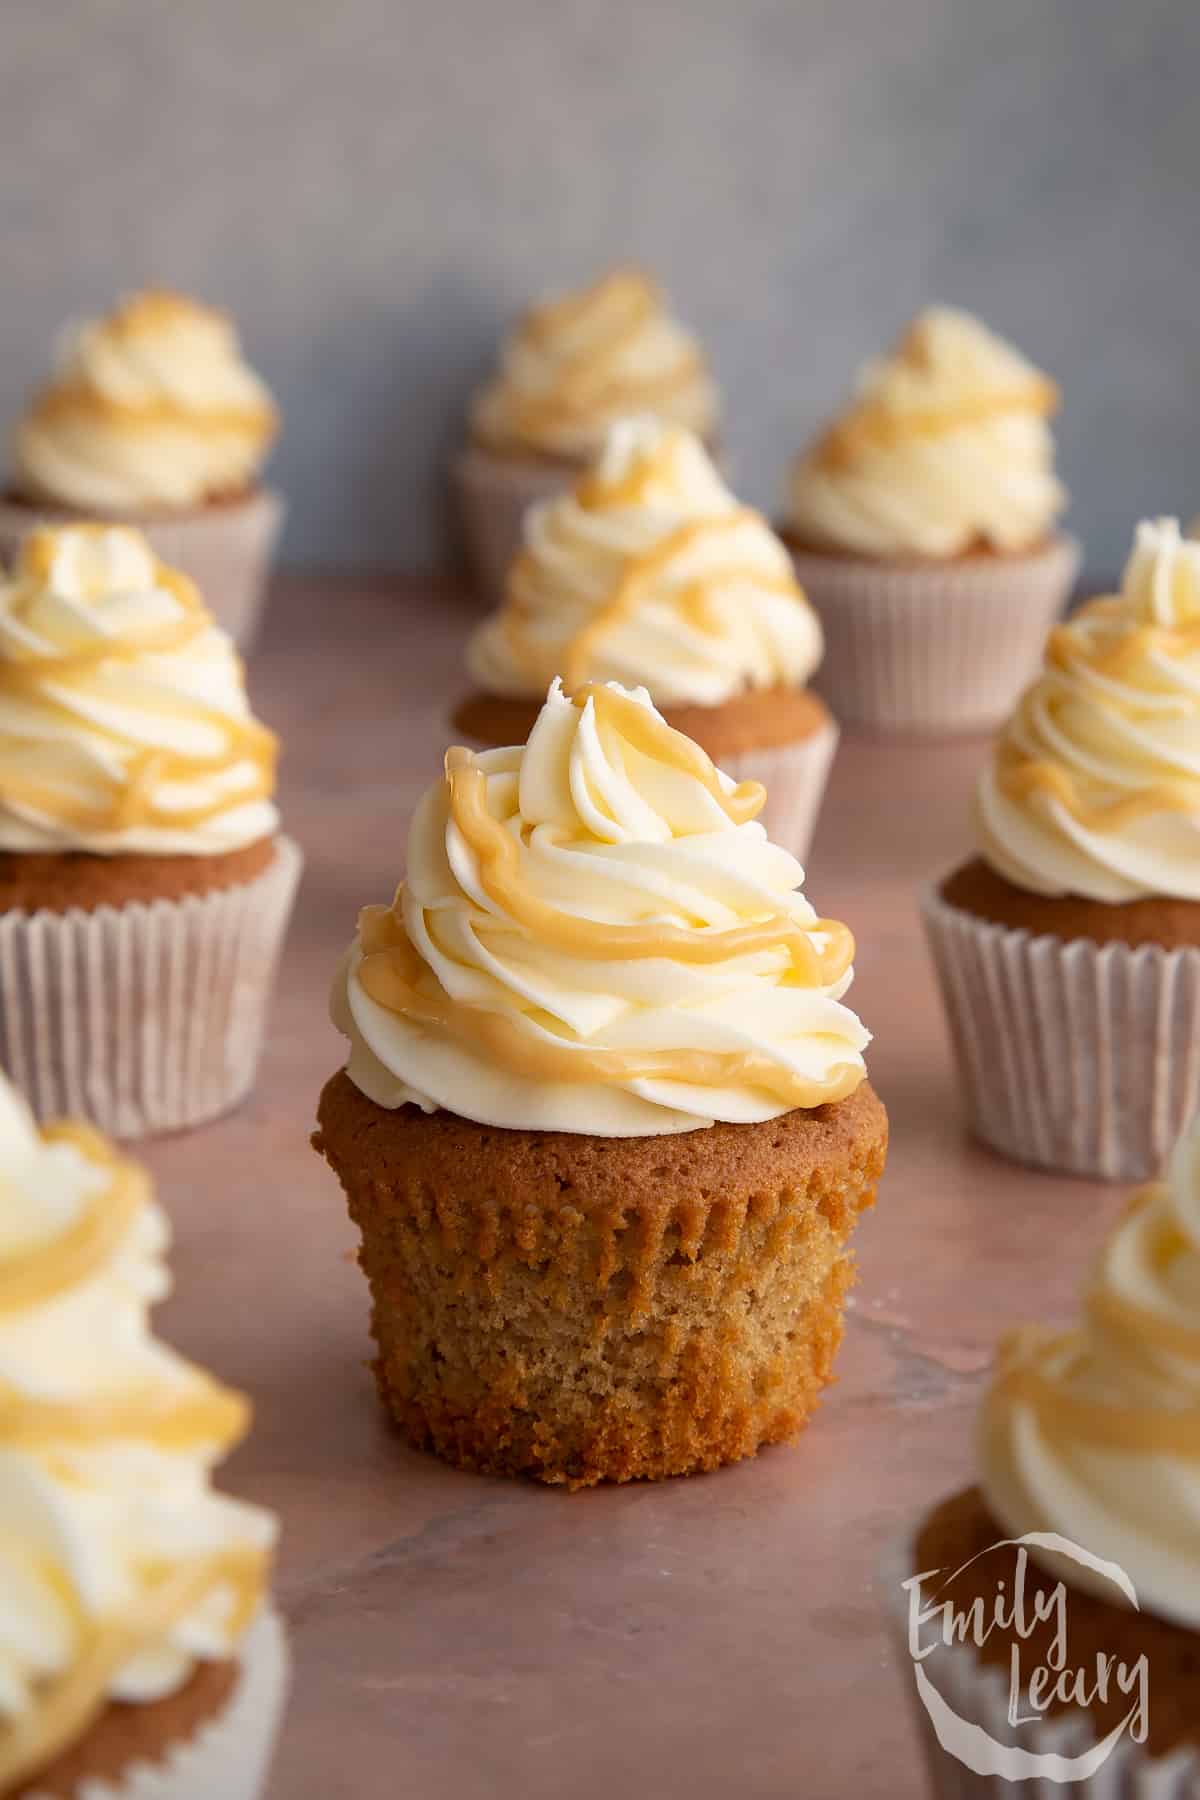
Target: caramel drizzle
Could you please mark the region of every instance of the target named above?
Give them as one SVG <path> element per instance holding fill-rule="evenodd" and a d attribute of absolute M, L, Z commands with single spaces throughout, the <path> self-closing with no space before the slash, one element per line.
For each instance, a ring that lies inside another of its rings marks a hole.
<path fill-rule="evenodd" d="M 148 1180 L 136 1165 L 122 1161 L 98 1134 L 81 1124 L 60 1124 L 47 1127 L 42 1134 L 46 1142 L 72 1144 L 84 1157 L 111 1172 L 111 1183 L 84 1209 L 74 1225 L 50 1243 L 0 1262 L 0 1313 L 28 1308 L 53 1299 L 56 1295 L 89 1279 L 113 1254 L 148 1198 Z"/>
<path fill-rule="evenodd" d="M 220 1585 L 230 1584 L 236 1592 L 230 1636 L 240 1637 L 259 1608 L 265 1586 L 267 1553 L 243 1549 L 211 1555 L 157 1575 L 132 1618 L 87 1623 L 75 1601 L 83 1650 L 64 1675 L 47 1687 L 31 1711 L 0 1728 L 0 1788 L 7 1792 L 52 1761 L 60 1751 L 83 1736 L 102 1710 L 116 1673 L 141 1652 L 160 1643 Z"/>
<path fill-rule="evenodd" d="M 828 467 L 845 467 L 854 463 L 863 452 L 874 448 L 892 449 L 913 438 L 932 438 L 1015 413 L 1031 413 L 1045 417 L 1057 410 L 1058 388 L 1046 377 L 1031 378 L 1026 385 L 941 405 L 900 410 L 878 401 L 865 402 L 825 428 L 813 452 L 813 460 Z"/>
<path fill-rule="evenodd" d="M 1068 1390 L 1061 1372 L 1049 1377 L 1043 1365 L 1069 1348 L 1082 1352 L 1085 1341 L 1080 1334 L 1064 1334 L 1041 1345 L 1030 1360 L 1002 1372 L 993 1391 L 994 1399 L 1029 1406 L 1044 1434 L 1052 1441 L 1070 1439 L 1092 1447 L 1144 1455 L 1177 1455 L 1187 1458 L 1200 1458 L 1200 1409 L 1193 1405 L 1174 1411 L 1108 1400 L 1094 1400 Z"/>

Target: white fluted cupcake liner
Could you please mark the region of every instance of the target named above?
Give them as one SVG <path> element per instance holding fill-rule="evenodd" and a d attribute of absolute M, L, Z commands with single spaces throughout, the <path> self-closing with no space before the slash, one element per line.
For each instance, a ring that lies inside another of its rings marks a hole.
<path fill-rule="evenodd" d="M 251 645 L 260 622 L 272 557 L 284 521 L 285 505 L 281 494 L 261 489 L 241 499 L 177 514 L 122 515 L 118 521 L 143 531 L 157 556 L 169 565 L 180 569 L 194 581 L 213 616 L 243 650 Z M 10 563 L 23 536 L 40 524 L 62 525 L 82 516 L 78 511 L 0 501 L 0 561 Z"/>
<path fill-rule="evenodd" d="M 794 744 L 766 749 L 752 749 L 719 758 L 721 769 L 735 781 L 758 780 L 766 787 L 766 804 L 759 818 L 772 840 L 804 862 L 809 849 L 839 739 L 838 725 L 830 718 L 806 738 Z"/>
<path fill-rule="evenodd" d="M 908 1640 L 908 1597 L 902 1583 L 918 1571 L 913 1538 L 906 1538 L 886 1555 L 881 1566 L 883 1594 L 901 1679 L 905 1682 L 927 1760 L 931 1793 L 938 1800 L 1001 1800 L 1020 1793 L 1029 1800 L 1060 1800 L 1068 1794 L 1079 1800 L 1200 1800 L 1200 1755 L 1187 1746 L 1160 1758 L 1151 1758 L 1127 1734 L 1086 1778 L 1065 1782 L 1044 1769 L 1014 1780 L 989 1765 L 989 1744 L 1022 1750 L 1034 1756 L 1074 1759 L 1086 1756 L 1097 1740 L 1086 1713 L 1070 1711 L 1015 1727 L 1008 1723 L 1009 1682 L 1003 1669 L 982 1664 L 969 1643 L 943 1647 L 925 1666 L 931 1684 L 963 1727 L 942 1721 L 944 1744 L 918 1691 Z M 967 1747 L 970 1726 L 988 1741 Z M 955 1752 L 956 1748 L 976 1760 L 974 1769 Z M 1153 1708 L 1153 1676 L 1148 1703 Z"/>
<path fill-rule="evenodd" d="M 1067 941 L 985 921 L 948 904 L 933 889 L 923 896 L 921 909 L 975 1131 L 983 1141 L 1007 1156 L 1057 1172 L 1129 1183 L 1158 1175 L 1181 1129 L 1200 1104 L 1200 949 Z"/>
<path fill-rule="evenodd" d="M 504 597 L 509 569 L 520 548 L 525 514 L 531 505 L 566 492 L 579 477 L 580 469 L 565 460 L 559 464 L 505 457 L 473 446 L 460 453 L 452 467 L 452 482 L 459 523 L 479 603 L 489 609 L 499 605 Z"/>
<path fill-rule="evenodd" d="M 1005 718 L 1038 668 L 1047 633 L 1072 591 L 1080 561 L 1079 545 L 1062 535 L 1041 550 L 1024 555 L 972 556 L 946 562 L 890 562 L 792 551 L 797 578 L 822 619 L 825 653 L 814 684 L 843 724 L 900 732 L 969 732 L 994 727 Z"/>
<path fill-rule="evenodd" d="M 65 912 L 0 913 L 0 1064 L 24 1093 L 37 1118 L 84 1117 L 114 1137 L 128 1138 L 195 1125 L 231 1109 L 249 1092 L 255 1077 L 274 977 L 301 868 L 301 853 L 290 840 L 280 838 L 271 865 L 247 883 L 202 895 Z"/>
<path fill-rule="evenodd" d="M 134 1764 L 117 1780 L 86 1779 L 76 1790 L 72 1800 L 257 1800 L 264 1788 L 287 1693 L 289 1666 L 287 1643 L 282 1622 L 270 1608 L 257 1617 L 240 1646 L 238 1679 L 228 1702 L 214 1718 L 204 1723 L 190 1739 L 169 1748 L 161 1762 Z M 35 1789 L 28 1800 L 50 1800 Z"/>

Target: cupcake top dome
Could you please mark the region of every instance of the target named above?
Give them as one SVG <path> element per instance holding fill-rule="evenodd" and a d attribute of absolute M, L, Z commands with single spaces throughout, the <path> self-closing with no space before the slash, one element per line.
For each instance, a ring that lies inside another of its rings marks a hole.
<path fill-rule="evenodd" d="M 499 452 L 584 457 L 600 450 L 609 425 L 626 414 L 644 412 L 710 437 L 716 427 L 717 394 L 703 353 L 693 336 L 671 316 L 660 286 L 642 270 L 622 266 L 583 290 L 543 301 L 526 313 L 502 351 L 499 371 L 477 396 L 471 415 L 471 435 L 478 444 Z"/>
<path fill-rule="evenodd" d="M 1065 1333 L 1027 1327 L 1006 1340 L 983 1412 L 980 1449 L 984 1492 L 991 1515 L 1014 1536 L 1033 1531 L 1058 1533 L 1097 1557 L 1115 1563 L 1133 1584 L 1139 1607 L 1200 1629 L 1200 1121 L 1193 1123 L 1176 1147 L 1166 1180 L 1140 1191 L 1108 1239 L 1086 1289 L 1081 1323 Z M 1103 1598 L 1114 1599 L 1114 1586 L 1073 1559 L 1063 1573 L 1072 1585 L 1094 1586 Z"/>
<path fill-rule="evenodd" d="M 266 386 L 243 360 L 234 323 L 227 314 L 176 293 L 152 290 L 126 297 L 108 314 L 67 331 L 51 380 L 35 397 L 14 435 L 15 480 L 23 498 L 91 513 L 123 514 L 194 507 L 244 493 L 255 481 L 277 429 L 277 412 Z"/>
<path fill-rule="evenodd" d="M 980 779 L 975 805 L 976 836 L 981 854 L 1004 878 L 1032 892 L 1116 903 L 1153 895 L 1200 901 L 1200 545 L 1181 538 L 1177 520 L 1164 519 L 1140 524 L 1119 594 L 1090 601 L 1050 634 L 1041 676 L 1028 688 L 997 740 L 994 756 Z"/>
<path fill-rule="evenodd" d="M 734 786 L 691 741 L 666 725 L 644 692 L 590 684 L 569 697 L 555 682 L 525 747 L 474 754 L 457 748 L 417 808 L 409 835 L 407 877 L 390 906 L 367 907 L 335 983 L 333 1021 L 350 1041 L 349 1078 L 383 1107 L 442 1108 L 484 1125 L 629 1137 L 688 1130 L 718 1121 L 753 1122 L 844 1098 L 863 1081 L 866 1031 L 842 1000 L 852 978 L 853 939 L 843 924 L 819 918 L 800 890 L 804 872 L 755 820 L 765 795 L 757 782 Z"/>
<path fill-rule="evenodd" d="M 505 604 L 475 632 L 467 660 L 473 678 L 490 693 L 538 699 L 556 674 L 572 688 L 590 680 L 648 687 L 657 704 L 718 705 L 746 689 L 802 685 L 821 659 L 821 625 L 796 582 L 788 553 L 760 515 L 736 502 L 697 437 L 682 428 L 644 417 L 620 421 L 610 429 L 600 456 L 570 492 L 533 507 L 526 518 L 524 548 L 511 569 Z"/>
<path fill-rule="evenodd" d="M 272 797 L 277 747 L 273 735 L 250 715 L 240 660 L 227 636 L 215 626 L 192 582 L 156 559 L 142 535 L 132 529 L 92 524 L 34 531 L 24 541 L 12 577 L 0 581 L 0 850 L 205 855 L 239 849 L 274 834 L 279 824 Z"/>
<path fill-rule="evenodd" d="M 1054 447 L 1047 420 L 1059 404 L 1056 386 L 1017 351 L 965 311 L 937 306 L 918 315 L 889 355 L 868 363 L 860 374 L 856 399 L 793 467 L 788 504 L 788 528 L 805 547 L 875 557 L 951 558 L 977 549 L 1016 553 L 1035 547 L 1048 536 L 1068 499 L 1054 472 Z"/>
<path fill-rule="evenodd" d="M 107 1701 L 154 1702 L 183 1686 L 199 1659 L 231 1657 L 262 1601 L 276 1529 L 272 1515 L 213 1491 L 210 1470 L 245 1432 L 248 1405 L 151 1336 L 147 1312 L 170 1288 L 164 1260 L 169 1231 L 145 1173 L 86 1127 L 57 1126 L 38 1133 L 21 1099 L 0 1075 L 0 1587 L 4 1600 L 0 1655 L 0 1790 L 8 1792 L 84 1733 Z"/>

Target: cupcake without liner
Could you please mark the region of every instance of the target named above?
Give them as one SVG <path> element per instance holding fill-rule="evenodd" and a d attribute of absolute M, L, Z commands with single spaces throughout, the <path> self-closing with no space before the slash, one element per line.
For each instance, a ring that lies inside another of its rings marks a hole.
<path fill-rule="evenodd" d="M 715 440 L 719 402 L 706 359 L 694 337 L 672 317 L 666 297 L 655 281 L 641 269 L 621 267 L 581 290 L 542 301 L 523 315 L 502 351 L 499 370 L 474 398 L 469 424 L 469 441 L 451 471 L 463 533 L 481 601 L 493 606 L 503 599 L 509 567 L 520 548 L 525 510 L 569 489 L 602 447 L 608 428 L 619 418 L 638 413 L 692 430 L 710 443 Z"/>
<path fill-rule="evenodd" d="M 278 428 L 278 414 L 268 390 L 243 359 L 234 324 L 227 314 L 180 295 L 150 290 L 125 298 L 107 315 L 68 331 L 53 375 L 15 428 L 11 488 L 0 501 L 0 561 L 11 561 L 23 536 L 39 525 L 59 526 L 78 520 L 103 520 L 140 527 L 160 560 L 183 570 L 205 595 L 218 622 L 243 648 L 251 644 L 259 622 L 271 563 L 284 518 L 284 499 L 261 485 L 261 470 Z"/>
<path fill-rule="evenodd" d="M 794 466 L 782 534 L 794 555 L 797 576 L 823 621 L 827 648 L 818 684 L 843 723 L 896 732 L 965 732 L 993 727 L 1005 716 L 1035 669 L 1046 633 L 1071 594 L 1081 561 L 1077 543 L 1055 529 L 1068 497 L 1054 474 L 1054 446 L 1046 418 L 1058 406 L 1055 386 L 1019 353 L 964 312 L 935 307 L 917 317 L 891 355 L 868 364 L 860 376 L 856 400 Z"/>
<path fill-rule="evenodd" d="M 799 1433 L 829 1378 L 854 1265 L 847 1244 L 859 1213 L 872 1203 L 886 1152 L 886 1115 L 864 1076 L 865 1029 L 845 1004 L 854 945 L 844 925 L 819 918 L 799 891 L 803 870 L 757 823 L 761 791 L 734 783 L 656 713 L 644 693 L 593 685 L 568 698 L 555 683 L 524 748 L 448 754 L 445 778 L 428 791 L 411 824 L 406 880 L 391 906 L 368 907 L 334 984 L 333 1020 L 350 1041 L 349 1065 L 324 1087 L 315 1144 L 339 1177 L 362 1238 L 381 1399 L 409 1440 L 462 1467 L 575 1486 L 709 1470 Z"/>
<path fill-rule="evenodd" d="M 273 798 L 277 741 L 250 713 L 237 654 L 186 577 L 158 562 L 138 532 L 93 524 L 40 531 L 25 539 L 14 576 L 0 587 L 0 1060 L 42 1119 L 76 1113 L 122 1138 L 193 1125 L 237 1105 L 254 1081 L 274 975 L 299 875 L 301 854 L 280 832 Z"/>
<path fill-rule="evenodd" d="M 599 458 L 569 492 L 532 510 L 526 521 L 523 550 L 510 571 L 504 604 L 474 632 L 466 658 L 475 689 L 454 715 L 454 727 L 476 743 L 496 747 L 525 741 L 535 723 L 548 683 L 560 674 L 569 689 L 595 681 L 643 687 L 668 721 L 736 779 L 762 782 L 767 795 L 763 821 L 771 837 L 801 857 L 806 854 L 837 743 L 837 724 L 805 684 L 822 657 L 821 626 L 796 582 L 787 553 L 761 516 L 736 502 L 695 435 L 648 419 L 627 419 L 612 427 Z"/>
<path fill-rule="evenodd" d="M 1092 1800 L 1189 1800 L 1200 1788 L 1200 1727 L 1194 1703 L 1200 1659 L 1200 1173 L 1200 1130 L 1193 1124 L 1174 1152 L 1167 1177 L 1136 1196 L 1107 1240 L 1086 1287 L 1081 1322 L 1066 1332 L 1026 1326 L 1004 1340 L 979 1422 L 977 1484 L 935 1506 L 888 1556 L 882 1575 L 901 1669 L 911 1690 L 936 1794 L 974 1799 L 1021 1787 L 1039 1793 L 1067 1788 Z M 1100 1658 L 1109 1667 L 1105 1691 L 1097 1692 Z"/>
<path fill-rule="evenodd" d="M 6 1401 L 0 1432 L 0 1604 L 6 1622 L 0 1714 L 0 1792 L 6 1800 L 216 1800 L 258 1800 L 287 1692 L 287 1659 L 283 1630 L 266 1593 L 278 1526 L 272 1514 L 214 1490 L 211 1471 L 246 1432 L 248 1403 L 151 1336 L 147 1313 L 171 1288 L 165 1258 L 170 1229 L 145 1173 L 85 1125 L 58 1124 L 39 1132 L 17 1092 L 0 1075 L 0 1280 L 4 1295 L 0 1318 Z"/>

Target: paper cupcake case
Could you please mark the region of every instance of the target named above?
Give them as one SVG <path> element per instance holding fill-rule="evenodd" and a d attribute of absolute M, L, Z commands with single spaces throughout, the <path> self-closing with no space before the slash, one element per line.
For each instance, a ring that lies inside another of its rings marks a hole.
<path fill-rule="evenodd" d="M 285 504 L 280 494 L 263 489 L 239 501 L 225 502 L 172 517 L 128 515 L 116 521 L 141 528 L 160 560 L 183 571 L 196 583 L 212 615 L 242 649 L 250 647 L 260 622 L 272 557 L 285 517 Z M 10 563 L 23 536 L 40 524 L 58 525 L 81 516 L 77 511 L 6 503 L 0 503 L 0 559 Z"/>
<path fill-rule="evenodd" d="M 765 785 L 767 796 L 763 812 L 758 816 L 773 841 L 803 861 L 807 856 L 839 738 L 838 727 L 831 719 L 798 744 L 759 750 L 749 750 L 720 758 L 720 766 L 734 781 L 757 780 Z"/>
<path fill-rule="evenodd" d="M 195 1125 L 235 1106 L 253 1086 L 274 976 L 301 868 L 301 853 L 289 839 L 279 839 L 272 865 L 248 883 L 200 896 L 84 911 L 0 914 L 0 1062 L 26 1096 L 38 1119 L 82 1115 L 113 1136 L 128 1138 Z"/>
<path fill-rule="evenodd" d="M 1200 1104 L 1200 949 L 1066 941 L 984 921 L 947 904 L 935 890 L 922 899 L 922 916 L 945 1005 L 975 1133 L 989 1145 L 1014 1159 L 1072 1175 L 1132 1183 L 1158 1174 L 1184 1125 Z"/>
<path fill-rule="evenodd" d="M 287 1692 L 289 1661 L 285 1632 L 277 1614 L 269 1609 L 261 1614 L 244 1637 L 239 1658 L 239 1678 L 226 1707 L 185 1742 L 171 1747 L 161 1762 L 133 1764 L 117 1782 L 97 1779 L 86 1780 L 76 1789 L 72 1800 L 257 1800 L 263 1790 Z M 36 1787 L 28 1791 L 28 1800 L 54 1800 Z"/>
<path fill-rule="evenodd" d="M 880 1571 L 899 1675 L 906 1686 L 927 1760 L 931 1793 L 938 1800 L 1007 1800 L 1016 1794 L 1036 1800 L 1200 1800 L 1200 1755 L 1187 1747 L 1153 1760 L 1129 1737 L 1123 1737 L 1101 1766 L 1085 1779 L 1064 1784 L 1041 1774 L 1017 1781 L 970 1768 L 940 1742 L 931 1719 L 918 1693 L 908 1643 L 908 1597 L 901 1584 L 917 1570 L 914 1544 L 908 1538 L 885 1557 Z M 931 1682 L 958 1718 L 980 1729 L 993 1743 L 1021 1748 L 1032 1754 L 1076 1759 L 1097 1741 L 1086 1714 L 1073 1710 L 1015 1728 L 1008 1724 L 1008 1681 L 1002 1669 L 981 1664 L 970 1644 L 943 1648 L 926 1666 Z M 1153 1707 L 1153 1679 L 1149 1704 Z"/>
<path fill-rule="evenodd" d="M 1047 633 L 1071 592 L 1080 564 L 1079 545 L 1063 536 L 1040 551 L 1026 555 L 975 556 L 942 563 L 891 562 L 792 552 L 797 578 L 820 616 L 825 636 L 825 656 L 814 683 L 843 723 L 896 732 L 970 732 L 994 727 L 1006 717 L 1039 664 Z"/>
<path fill-rule="evenodd" d="M 510 459 L 470 447 L 455 460 L 452 475 L 458 517 L 480 604 L 492 609 L 504 599 L 508 571 L 522 544 L 522 528 L 526 511 L 533 504 L 557 496 L 569 488 L 579 473 L 567 462 L 557 465 Z"/>

